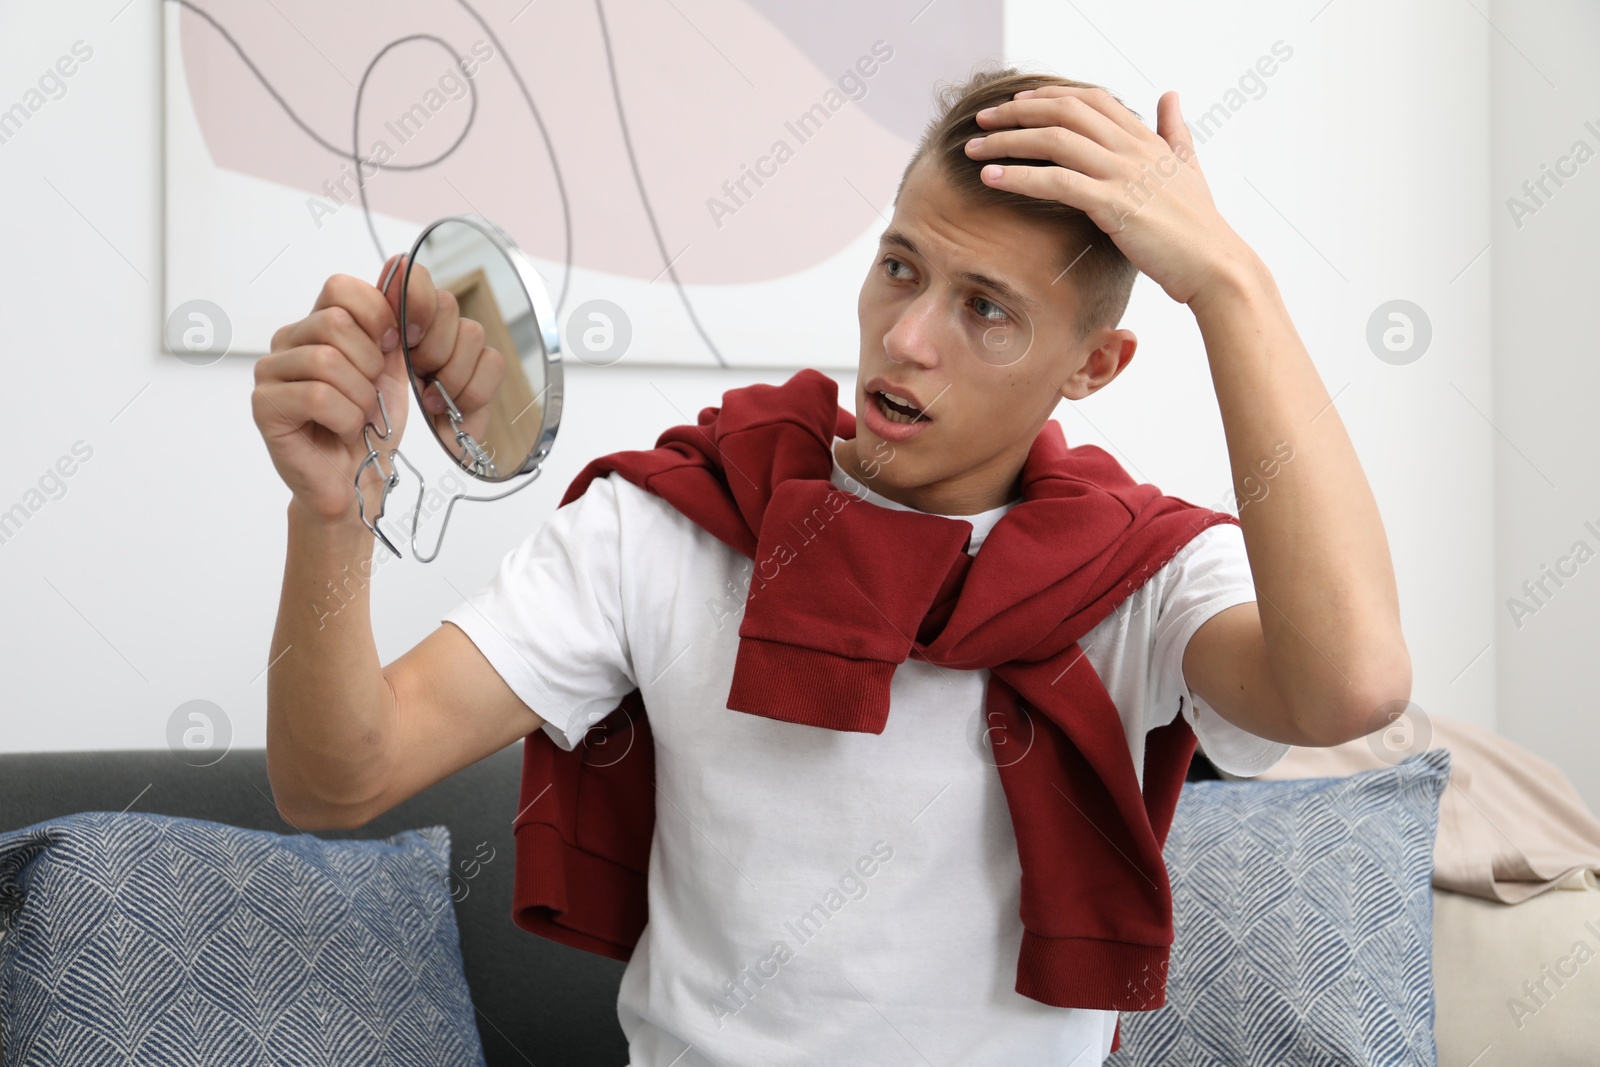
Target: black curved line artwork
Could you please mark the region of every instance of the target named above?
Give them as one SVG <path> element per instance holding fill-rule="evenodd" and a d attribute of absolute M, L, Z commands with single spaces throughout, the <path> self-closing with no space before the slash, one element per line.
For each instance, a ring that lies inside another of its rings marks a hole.
<path fill-rule="evenodd" d="M 726 362 L 701 325 L 673 268 L 673 262 L 664 243 L 640 173 L 624 111 L 608 29 L 601 0 L 594 0 L 605 50 L 608 71 L 622 134 L 637 188 L 661 257 L 687 312 L 697 331 L 705 342 L 720 366 L 727 367 Z"/>
<path fill-rule="evenodd" d="M 427 33 L 409 34 L 389 42 L 370 59 L 356 88 L 352 120 L 352 150 L 343 150 L 317 133 L 294 110 L 224 26 L 190 0 L 166 0 L 193 12 L 210 25 L 232 48 L 282 111 L 318 146 L 360 170 L 359 139 L 360 108 L 365 88 L 379 60 L 397 45 L 416 40 L 431 40 L 446 50 L 459 67 L 462 57 L 443 38 Z M 672 266 L 640 172 L 624 114 L 607 25 L 600 0 L 595 0 L 619 122 L 634 179 L 660 256 L 693 326 L 721 368 L 729 366 L 697 317 L 688 296 Z M 563 279 L 555 306 L 558 321 L 571 280 L 573 239 L 570 204 L 559 162 L 542 116 L 516 64 L 484 18 L 465 0 L 456 1 L 472 17 L 503 57 L 533 117 L 550 162 L 562 209 L 564 240 Z M 468 79 L 472 107 L 458 138 L 434 158 L 411 164 L 377 163 L 380 170 L 415 171 L 433 168 L 454 154 L 472 128 L 476 118 L 478 100 L 475 83 Z M 364 182 L 357 182 L 363 217 L 381 263 L 389 258 L 375 230 Z"/>
<path fill-rule="evenodd" d="M 357 86 L 353 108 L 352 151 L 351 159 L 360 175 L 359 150 L 359 120 L 365 88 L 372 72 L 385 54 L 398 45 L 414 40 L 430 40 L 436 42 L 450 54 L 455 65 L 460 69 L 462 57 L 443 39 L 431 34 L 413 34 L 395 39 L 384 46 L 368 63 Z M 466 82 L 470 97 L 469 113 L 460 133 L 454 142 L 434 159 L 415 164 L 390 165 L 386 163 L 377 163 L 378 168 L 408 171 L 429 168 L 452 155 L 471 129 L 476 119 L 478 96 L 474 79 L 468 78 Z M 364 181 L 357 181 L 357 190 L 361 201 L 363 217 L 381 261 L 387 260 L 372 222 L 371 210 L 367 200 Z"/>
<path fill-rule="evenodd" d="M 573 241 L 569 201 L 561 171 L 551 139 L 540 112 L 515 63 L 487 22 L 466 0 L 458 0 L 459 4 L 477 23 L 504 59 L 527 105 L 542 138 L 556 184 L 562 208 L 565 242 L 563 283 L 556 305 L 556 314 L 559 319 L 571 273 Z"/>

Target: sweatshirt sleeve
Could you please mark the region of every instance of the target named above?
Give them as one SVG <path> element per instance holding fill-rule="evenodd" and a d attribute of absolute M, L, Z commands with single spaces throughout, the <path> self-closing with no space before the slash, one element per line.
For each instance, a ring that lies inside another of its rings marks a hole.
<path fill-rule="evenodd" d="M 637 686 L 623 622 L 620 580 L 620 516 L 614 474 L 595 478 L 582 495 L 552 513 L 546 521 L 507 554 L 490 582 L 442 618 L 463 630 L 517 696 L 547 722 L 543 729 L 562 750 L 573 751 L 587 732 Z"/>
<path fill-rule="evenodd" d="M 1155 701 L 1160 725 L 1170 722 L 1174 714 L 1182 714 L 1195 732 L 1200 749 L 1218 768 L 1239 776 L 1256 776 L 1273 766 L 1291 746 L 1255 735 L 1224 719 L 1188 685 L 1182 670 L 1183 654 L 1190 638 L 1202 624 L 1224 609 L 1257 599 L 1240 526 L 1220 523 L 1203 530 L 1174 557 L 1167 568 L 1156 623 L 1152 661 Z"/>

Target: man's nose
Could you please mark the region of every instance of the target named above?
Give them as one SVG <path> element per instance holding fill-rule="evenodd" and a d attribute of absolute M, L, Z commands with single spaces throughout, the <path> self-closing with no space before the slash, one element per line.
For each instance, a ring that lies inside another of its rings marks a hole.
<path fill-rule="evenodd" d="M 936 338 L 939 326 L 939 309 L 930 292 L 924 292 L 909 304 L 897 318 L 883 338 L 884 351 L 896 363 L 914 362 L 931 367 L 937 360 Z"/>

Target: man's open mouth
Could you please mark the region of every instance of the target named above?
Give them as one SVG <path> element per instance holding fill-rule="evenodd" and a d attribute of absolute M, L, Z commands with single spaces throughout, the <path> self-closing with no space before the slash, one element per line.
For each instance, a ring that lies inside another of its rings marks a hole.
<path fill-rule="evenodd" d="M 908 424 L 918 421 L 930 421 L 922 411 L 914 406 L 907 400 L 894 394 L 879 391 L 871 394 L 885 418 L 892 422 Z"/>

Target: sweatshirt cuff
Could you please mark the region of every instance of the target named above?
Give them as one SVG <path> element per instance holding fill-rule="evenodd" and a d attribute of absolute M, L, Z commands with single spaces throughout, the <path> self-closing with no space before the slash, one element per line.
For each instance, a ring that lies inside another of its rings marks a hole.
<path fill-rule="evenodd" d="M 890 685 L 896 664 L 888 661 L 855 659 L 827 651 L 745 636 L 740 639 L 726 708 L 788 722 L 847 731 L 882 734 L 888 717 Z"/>
<path fill-rule="evenodd" d="M 1046 937 L 1025 929 L 1020 949 L 1015 991 L 1024 996 L 1054 1006 L 1126 1011 L 1151 1011 L 1164 1005 L 1170 947 L 1096 938 Z"/>
<path fill-rule="evenodd" d="M 540 822 L 527 822 L 514 830 L 515 858 L 512 919 L 519 928 L 565 945 L 620 961 L 628 961 L 647 921 L 646 874 L 574 846 L 566 845 L 556 827 Z M 569 895 L 569 887 L 582 890 Z"/>

